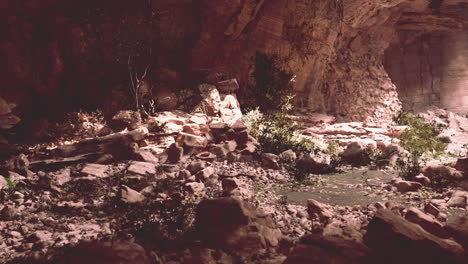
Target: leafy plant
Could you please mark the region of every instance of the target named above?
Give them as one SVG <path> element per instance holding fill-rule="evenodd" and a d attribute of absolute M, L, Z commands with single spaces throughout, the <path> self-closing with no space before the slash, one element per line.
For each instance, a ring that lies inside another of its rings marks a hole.
<path fill-rule="evenodd" d="M 395 166 L 395 168 L 398 172 L 400 176 L 401 177 L 407 180 L 412 180 L 414 176 L 417 176 L 426 162 L 427 161 L 420 156 L 414 155 L 405 155 L 397 159 Z"/>
<path fill-rule="evenodd" d="M 400 145 L 410 153 L 413 155 L 421 156 L 426 153 L 430 153 L 434 155 L 442 153 L 446 149 L 446 144 L 444 143 L 437 137 L 440 132 L 431 124 L 427 122 L 422 118 L 418 117 L 411 113 L 401 112 L 397 118 L 397 123 L 400 125 L 405 125 L 410 127 L 410 129 L 404 132 L 400 137 Z"/>
<path fill-rule="evenodd" d="M 431 177 L 431 186 L 435 189 L 442 189 L 448 187 L 451 183 L 450 179 L 449 179 L 445 176 L 442 174 L 436 174 Z"/>
<path fill-rule="evenodd" d="M 9 190 L 14 190 L 16 188 L 16 184 L 9 178 L 6 177 L 4 178 L 8 186 Z"/>
<path fill-rule="evenodd" d="M 389 161 L 388 155 L 384 155 L 382 151 L 379 149 L 375 149 L 377 150 L 371 150 L 368 152 L 369 156 L 370 159 L 372 163 L 372 167 L 376 169 L 381 169 L 390 164 L 390 159 Z"/>
<path fill-rule="evenodd" d="M 446 149 L 446 144 L 444 143 L 437 137 L 440 132 L 435 126 L 427 122 L 423 118 L 418 117 L 411 113 L 403 112 L 396 117 L 396 124 L 410 126 L 409 130 L 405 131 L 400 137 L 400 145 L 409 152 L 409 154 L 399 158 L 397 161 L 396 166 L 400 176 L 407 179 L 411 179 L 415 176 L 418 175 L 423 165 L 427 161 L 423 157 L 428 154 L 435 156 L 440 155 Z"/>
<path fill-rule="evenodd" d="M 299 132 L 294 130 L 298 125 L 288 118 L 287 114 L 292 108 L 291 99 L 292 101 L 293 96 L 286 96 L 282 99 L 282 103 L 280 111 L 272 112 L 265 114 L 260 112 L 259 108 L 248 112 L 243 119 L 245 123 L 250 129 L 251 133 L 258 141 L 263 152 L 273 153 L 278 154 L 284 151 L 291 149 L 297 153 L 315 151 L 318 149 L 314 141 L 301 135 Z"/>

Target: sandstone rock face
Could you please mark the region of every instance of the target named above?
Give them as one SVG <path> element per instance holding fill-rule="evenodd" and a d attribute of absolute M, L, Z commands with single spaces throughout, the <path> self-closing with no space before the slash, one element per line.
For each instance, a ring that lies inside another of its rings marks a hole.
<path fill-rule="evenodd" d="M 278 54 L 281 62 L 280 67 L 289 70 L 295 75 L 294 89 L 299 93 L 298 100 L 312 110 L 318 110 L 335 114 L 342 120 L 388 121 L 400 108 L 396 87 L 388 76 L 383 65 L 385 49 L 393 42 L 400 42 L 406 45 L 412 41 L 411 36 L 442 31 L 467 30 L 466 7 L 459 1 L 444 1 L 439 7 L 431 7 L 429 1 L 393 0 L 345 0 L 341 1 L 323 0 L 314 1 L 300 0 L 259 1 L 255 0 L 237 1 L 179 1 L 161 0 L 137 3 L 120 0 L 98 2 L 92 1 L 66 2 L 54 0 L 44 2 L 36 0 L 24 1 L 7 0 L 0 10 L 5 22 L 4 36 L 0 42 L 0 56 L 5 61 L 0 76 L 0 96 L 21 106 L 23 111 L 45 104 L 52 107 L 66 106 L 68 102 L 80 106 L 85 102 L 92 105 L 101 104 L 105 98 L 110 107 L 125 97 L 125 91 L 115 88 L 128 81 L 127 60 L 134 50 L 128 49 L 128 43 L 140 43 L 136 50 L 150 50 L 152 44 L 154 53 L 144 56 L 158 61 L 162 66 L 149 72 L 144 87 L 138 96 L 143 100 L 153 87 L 158 87 L 171 95 L 171 109 L 175 104 L 174 92 L 181 88 L 181 77 L 201 84 L 199 74 L 208 71 L 229 73 L 227 78 L 214 78 L 212 84 L 236 78 L 239 85 L 239 93 L 246 97 L 251 95 L 246 87 L 255 85 L 250 73 L 254 70 L 253 56 L 258 51 L 268 54 Z M 461 89 L 465 82 L 461 68 L 466 56 L 458 56 L 443 70 L 433 67 L 432 81 L 424 82 L 424 87 L 455 87 L 463 97 L 448 95 L 440 100 L 464 105 L 465 95 Z M 465 51 L 463 34 L 452 34 L 445 42 L 443 50 L 449 52 Z M 222 90 L 228 92 L 238 89 L 233 81 L 228 85 L 221 83 Z M 431 40 L 428 47 L 421 47 L 416 51 L 424 51 L 419 59 L 424 60 L 432 46 Z M 446 78 L 438 85 L 441 70 L 446 77 L 455 72 L 458 78 Z M 155 19 L 147 14 L 158 14 L 158 25 L 152 24 Z M 147 62 L 135 60 L 136 66 L 145 67 Z M 39 32 L 46 33 L 48 37 L 45 41 Z M 440 55 L 428 59 L 437 62 Z M 425 68 L 423 72 L 426 76 L 431 69 Z M 42 44 L 31 47 L 37 40 Z"/>
<path fill-rule="evenodd" d="M 465 66 L 467 62 L 468 47 L 467 43 L 468 37 L 468 31 L 453 33 L 449 31 L 445 30 L 436 34 L 424 34 L 420 36 L 410 44 L 400 43 L 409 40 L 401 39 L 399 43 L 391 47 L 386 53 L 385 65 L 393 81 L 398 88 L 398 93 L 403 103 L 404 109 L 408 111 L 416 111 L 421 110 L 430 105 L 434 105 L 445 108 L 451 111 L 466 114 L 468 113 L 468 92 L 465 87 L 468 83 L 468 71 Z"/>

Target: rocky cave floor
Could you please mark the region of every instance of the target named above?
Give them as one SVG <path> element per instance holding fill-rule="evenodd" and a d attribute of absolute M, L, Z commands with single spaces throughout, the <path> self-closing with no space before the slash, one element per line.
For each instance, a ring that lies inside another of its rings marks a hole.
<path fill-rule="evenodd" d="M 298 183 L 282 161 L 285 155 L 292 161 L 297 157 L 289 151 L 278 155 L 259 153 L 258 144 L 239 119 L 234 102 L 223 106 L 231 110 L 232 115 L 211 116 L 178 112 L 163 112 L 143 120 L 130 111 L 122 111 L 113 118 L 118 127 L 112 129 L 85 121 L 81 125 L 101 132 L 96 137 L 84 139 L 85 133 L 72 141 L 16 147 L 23 152 L 3 162 L 2 172 L 7 179 L 0 176 L 0 263 L 298 263 L 423 263 L 467 263 L 468 230 L 466 160 L 453 155 L 429 162 L 426 173 L 413 182 L 399 179 L 397 171 L 390 166 L 375 169 L 373 165 L 354 166 L 344 163 L 334 172 L 326 174 L 309 173 L 305 181 Z M 291 118 L 304 121 L 303 135 L 336 141 L 345 146 L 358 141 L 381 148 L 399 128 L 374 127 L 360 123 L 335 123 L 332 117 L 299 113 Z M 468 141 L 468 119 L 439 109 L 427 112 L 428 116 L 447 125 L 445 135 L 453 140 L 448 150 L 462 155 L 464 141 Z M 439 189 L 430 188 L 427 181 L 433 170 L 456 179 L 461 184 Z M 307 162 L 312 169 L 323 164 L 312 156 Z"/>

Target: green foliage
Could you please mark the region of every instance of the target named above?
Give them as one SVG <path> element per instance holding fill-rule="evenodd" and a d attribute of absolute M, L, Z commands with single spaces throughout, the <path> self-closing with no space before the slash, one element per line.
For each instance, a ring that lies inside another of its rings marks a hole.
<path fill-rule="evenodd" d="M 412 155 L 405 155 L 397 159 L 395 166 L 395 168 L 398 172 L 400 176 L 401 177 L 407 180 L 411 180 L 420 173 L 421 168 L 423 167 L 426 161 L 426 160 L 421 157 L 422 156 Z"/>
<path fill-rule="evenodd" d="M 316 144 L 312 140 L 302 136 L 300 133 L 294 130 L 297 125 L 287 117 L 285 111 L 281 111 L 263 115 L 258 108 L 247 113 L 244 118 L 245 124 L 251 129 L 251 133 L 258 141 L 260 145 L 261 151 L 265 152 L 278 154 L 284 151 L 291 149 L 297 153 L 305 152 L 309 152 L 317 150 Z M 283 107 L 285 110 L 287 107 Z"/>
<path fill-rule="evenodd" d="M 6 177 L 4 178 L 8 186 L 9 190 L 14 190 L 16 187 L 15 183 L 11 181 L 11 179 Z"/>
<path fill-rule="evenodd" d="M 283 99 L 292 94 L 292 90 L 289 84 L 294 81 L 294 75 L 280 67 L 280 60 L 278 55 L 268 55 L 261 52 L 257 51 L 255 58 L 255 70 L 252 75 L 255 80 L 256 85 L 253 89 L 258 104 L 263 112 L 264 111 L 278 110 L 282 108 L 283 104 Z"/>
<path fill-rule="evenodd" d="M 397 123 L 400 125 L 405 125 L 410 127 L 409 130 L 404 132 L 400 137 L 400 145 L 410 153 L 413 155 L 421 156 L 426 153 L 430 153 L 435 155 L 443 152 L 446 148 L 446 144 L 442 142 L 438 137 L 439 131 L 431 124 L 427 122 L 422 118 L 418 117 L 411 113 L 402 112 L 397 118 Z"/>
<path fill-rule="evenodd" d="M 303 167 L 298 165 L 298 163 L 294 161 L 286 161 L 286 167 L 289 173 L 293 176 L 295 181 L 299 183 L 303 183 L 306 181 L 309 174 L 307 171 L 305 171 Z"/>
<path fill-rule="evenodd" d="M 388 155 L 384 155 L 382 151 L 379 149 L 375 149 L 377 150 L 370 150 L 368 151 L 369 157 L 371 161 L 372 167 L 374 169 L 381 169 L 390 164 L 390 162 L 388 158 Z"/>
<path fill-rule="evenodd" d="M 418 175 L 425 161 L 422 157 L 426 154 L 430 154 L 434 156 L 439 155 L 445 150 L 446 144 L 444 143 L 437 137 L 439 133 L 438 129 L 433 125 L 427 122 L 423 118 L 418 117 L 411 113 L 401 112 L 396 119 L 397 124 L 409 126 L 409 130 L 405 131 L 400 137 L 400 145 L 410 153 L 398 159 L 395 167 L 398 171 L 400 176 L 406 179 L 411 179 L 415 176 Z"/>
<path fill-rule="evenodd" d="M 433 187 L 435 189 L 442 189 L 448 187 L 452 182 L 447 177 L 442 174 L 436 174 L 431 177 L 431 187 Z"/>

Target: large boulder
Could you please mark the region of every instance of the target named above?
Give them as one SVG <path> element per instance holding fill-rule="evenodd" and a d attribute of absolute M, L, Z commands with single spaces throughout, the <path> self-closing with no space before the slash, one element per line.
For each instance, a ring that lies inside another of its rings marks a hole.
<path fill-rule="evenodd" d="M 463 172 L 457 170 L 457 169 L 451 167 L 440 165 L 442 166 L 430 166 L 426 167 L 421 170 L 422 174 L 430 179 L 445 178 L 450 181 L 458 181 L 463 180 L 464 176 L 463 177 Z"/>
<path fill-rule="evenodd" d="M 307 264 L 311 263 L 318 264 L 361 264 L 372 263 L 370 257 L 371 255 L 369 249 L 361 243 L 340 238 L 327 236 L 323 236 L 314 234 L 310 234 L 302 238 L 300 242 L 294 248 L 292 252 L 288 257 L 284 264 Z"/>
<path fill-rule="evenodd" d="M 391 184 L 396 187 L 397 191 L 403 193 L 409 192 L 413 192 L 418 191 L 421 187 L 422 189 L 422 184 L 418 182 L 410 181 L 406 181 L 402 179 L 398 178 L 396 178 L 391 181 Z"/>
<path fill-rule="evenodd" d="M 379 209 L 369 224 L 367 232 L 364 238 L 365 243 L 371 248 L 376 259 L 377 263 L 387 264 L 394 263 L 414 264 L 415 263 L 431 263 L 435 264 L 442 263 L 463 263 L 460 259 L 463 249 L 459 244 L 451 240 L 440 238 L 427 232 L 420 226 L 410 222 L 386 209 Z"/>
<path fill-rule="evenodd" d="M 332 207 L 326 204 L 324 204 L 312 199 L 308 199 L 310 200 L 307 200 L 307 206 L 309 215 L 311 219 L 317 219 L 322 222 L 327 222 L 331 219 L 332 219 L 334 214 L 333 211 Z"/>
<path fill-rule="evenodd" d="M 465 214 L 458 214 L 451 217 L 449 219 L 446 225 L 446 228 L 452 237 L 459 243 L 463 246 L 466 251 L 468 251 L 468 213 L 463 213 Z"/>
<path fill-rule="evenodd" d="M 447 206 L 451 207 L 455 207 L 464 208 L 468 205 L 468 192 L 458 190 L 453 192 L 450 198 L 447 202 Z"/>
<path fill-rule="evenodd" d="M 129 242 L 124 242 L 115 241 L 111 242 L 101 242 L 83 243 L 73 248 L 66 251 L 61 260 L 56 263 L 71 264 L 80 264 L 84 263 L 91 264 L 147 264 L 151 263 L 143 247 L 137 244 Z"/>
<path fill-rule="evenodd" d="M 342 153 L 340 155 L 343 160 L 344 161 L 349 163 L 355 166 L 360 166 L 367 165 L 371 162 L 370 155 L 370 151 L 372 151 L 374 147 L 363 142 L 357 141 L 348 145 L 345 151 Z"/>
<path fill-rule="evenodd" d="M 426 214 L 417 208 L 413 207 L 409 207 L 407 211 L 405 217 L 405 219 L 409 221 L 419 225 L 428 232 L 442 238 L 448 238 L 448 234 L 446 230 L 444 229 L 443 225 L 432 216 L 428 214 Z"/>
<path fill-rule="evenodd" d="M 281 231 L 277 229 L 271 218 L 259 213 L 254 206 L 243 201 L 233 198 L 218 198 L 220 199 L 205 200 L 200 203 L 197 209 L 195 226 L 200 239 L 208 246 L 217 249 L 222 249 L 229 252 L 236 251 L 243 251 L 243 254 L 255 254 L 260 250 L 278 246 L 281 235 Z"/>
<path fill-rule="evenodd" d="M 331 168 L 331 158 L 329 155 L 322 153 L 318 153 L 320 154 L 304 154 L 300 159 L 298 162 L 298 166 L 304 170 L 309 173 L 316 173 L 316 174 L 329 172 Z"/>

